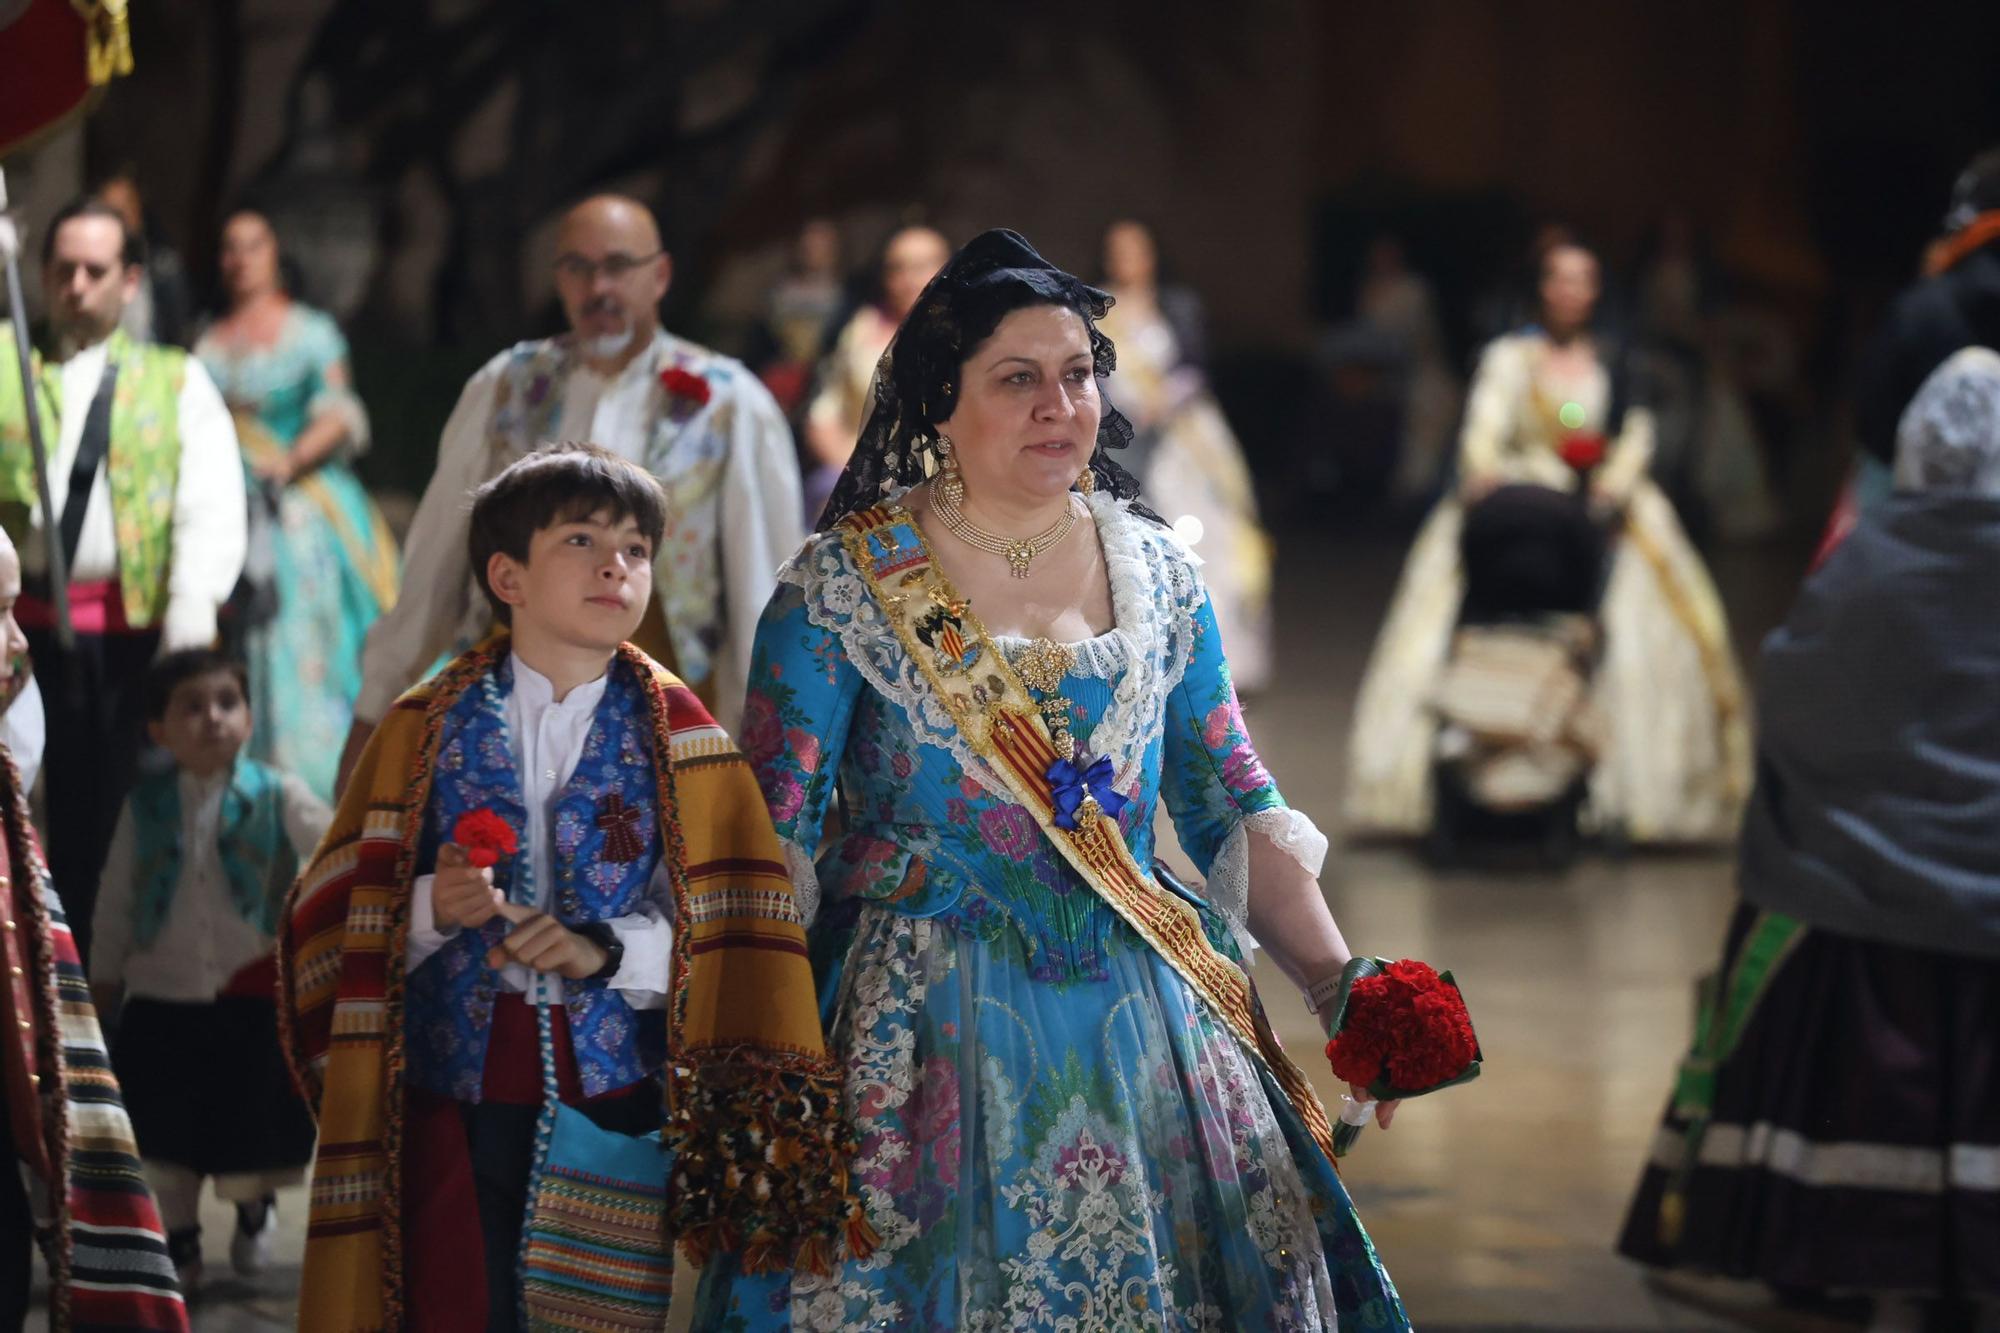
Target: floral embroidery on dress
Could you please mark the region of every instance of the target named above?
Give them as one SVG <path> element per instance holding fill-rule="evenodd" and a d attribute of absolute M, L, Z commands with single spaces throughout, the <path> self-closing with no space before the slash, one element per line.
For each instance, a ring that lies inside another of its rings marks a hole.
<path fill-rule="evenodd" d="M 748 1278 L 721 1263 L 704 1273 L 697 1325 L 728 1330 L 1070 1330 L 1406 1330 L 1400 1305 L 1332 1168 L 1268 1074 L 1160 956 L 1099 897 L 961 741 L 836 543 L 818 538 L 793 561 L 759 627 L 743 738 L 794 862 L 825 898 L 810 935 L 829 1042 L 846 1067 L 845 1106 L 860 1144 L 854 1178 L 882 1247 L 826 1278 Z M 1251 830 L 1317 866 L 1310 821 L 1285 807 L 1244 727 L 1194 562 L 1167 533 L 1095 499 L 1119 625 L 1082 645 L 1061 684 L 1077 740 L 1119 766 L 1120 826 L 1137 861 L 1152 863 L 1155 812 L 1165 800 L 1182 850 L 1212 881 L 1200 924 L 1218 951 L 1238 955 Z M 837 794 L 840 833 L 819 845 Z"/>

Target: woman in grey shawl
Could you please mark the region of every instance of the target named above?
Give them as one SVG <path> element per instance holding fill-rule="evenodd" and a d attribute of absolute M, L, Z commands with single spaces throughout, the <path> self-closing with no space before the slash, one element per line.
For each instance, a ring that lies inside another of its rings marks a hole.
<path fill-rule="evenodd" d="M 1619 1243 L 1622 1253 L 1646 1263 L 1758 1279 L 1805 1300 L 1872 1298 L 1876 1328 L 2000 1328 L 2000 1314 L 2000 353 L 1969 347 L 1931 375 L 1900 422 L 1895 496 L 1869 515 L 1805 586 L 1786 623 L 1765 642 L 1759 677 L 1757 786 L 1741 838 L 1739 907 L 1718 973 L 1704 984 L 1700 1021 Z"/>

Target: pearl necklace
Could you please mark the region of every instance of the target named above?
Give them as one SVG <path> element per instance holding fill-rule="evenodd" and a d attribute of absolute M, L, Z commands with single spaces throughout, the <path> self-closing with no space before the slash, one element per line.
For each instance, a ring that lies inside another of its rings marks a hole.
<path fill-rule="evenodd" d="M 970 546 L 1006 558 L 1013 578 L 1024 579 L 1029 578 L 1031 562 L 1063 541 L 1074 527 L 1077 520 L 1076 508 L 1065 499 L 1064 513 L 1056 522 L 1042 532 L 1027 538 L 1018 539 L 1005 537 L 980 528 L 965 517 L 957 505 L 942 488 L 933 488 L 929 498 L 929 507 L 953 534 Z"/>

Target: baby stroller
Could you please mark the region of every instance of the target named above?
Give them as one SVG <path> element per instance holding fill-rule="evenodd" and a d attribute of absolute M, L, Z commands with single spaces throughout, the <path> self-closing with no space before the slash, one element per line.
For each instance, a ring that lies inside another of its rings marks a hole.
<path fill-rule="evenodd" d="M 1532 838 L 1550 865 L 1564 867 L 1574 859 L 1579 839 L 1578 817 L 1602 742 L 1602 727 L 1589 698 L 1603 638 L 1596 616 L 1606 569 L 1606 535 L 1579 496 L 1539 486 L 1511 485 L 1499 488 L 1467 510 L 1461 542 L 1465 594 L 1446 664 L 1429 699 L 1439 725 L 1433 758 L 1434 814 L 1425 849 L 1433 864 L 1456 865 L 1469 843 Z"/>

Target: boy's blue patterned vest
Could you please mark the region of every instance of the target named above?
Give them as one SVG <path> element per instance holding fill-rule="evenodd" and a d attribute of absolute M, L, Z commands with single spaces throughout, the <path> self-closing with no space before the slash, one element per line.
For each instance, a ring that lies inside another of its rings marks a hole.
<path fill-rule="evenodd" d="M 661 850 L 651 719 L 639 682 L 615 659 L 575 772 L 557 795 L 550 826 L 554 878 L 550 910 L 567 926 L 639 912 Z M 506 923 L 496 918 L 479 931 L 463 930 L 408 976 L 404 997 L 409 1079 L 416 1085 L 467 1103 L 479 1101 L 498 977 L 483 955 L 506 934 Z M 420 873 L 429 873 L 461 813 L 490 808 L 518 830 L 520 851 L 495 867 L 495 884 L 514 901 L 525 901 L 517 869 L 529 854 L 522 783 L 516 767 L 503 703 L 514 687 L 510 656 L 496 666 L 491 685 L 467 689 L 443 722 L 419 861 Z M 658 1071 L 665 1056 L 665 1013 L 635 1010 L 604 982 L 563 980 L 562 987 L 585 1097 L 621 1089 Z M 633 859 L 607 860 L 607 849 Z M 607 848 L 615 829 L 621 847 Z"/>
<path fill-rule="evenodd" d="M 278 913 L 298 871 L 297 856 L 285 828 L 281 774 L 266 765 L 239 755 L 224 796 L 218 831 L 218 849 L 232 901 L 245 920 L 266 934 L 274 934 Z M 135 832 L 134 941 L 142 949 L 152 946 L 169 915 L 182 870 L 182 814 L 177 769 L 140 780 L 130 797 Z"/>

